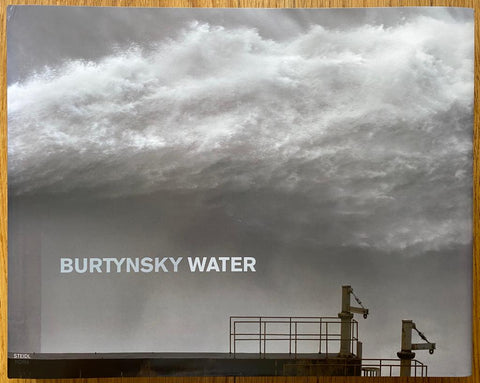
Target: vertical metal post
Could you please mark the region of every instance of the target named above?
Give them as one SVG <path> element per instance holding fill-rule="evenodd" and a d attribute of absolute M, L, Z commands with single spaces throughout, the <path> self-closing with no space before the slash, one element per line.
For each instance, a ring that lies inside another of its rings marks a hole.
<path fill-rule="evenodd" d="M 363 346 L 362 342 L 357 341 L 356 348 L 356 356 L 358 360 L 358 364 L 356 368 L 356 373 L 360 373 L 358 374 L 361 375 L 362 365 L 363 347 Z"/>
<path fill-rule="evenodd" d="M 297 356 L 297 323 L 295 320 L 295 360 Z"/>
<path fill-rule="evenodd" d="M 411 362 L 415 355 L 412 351 L 412 329 L 414 328 L 414 324 L 412 320 L 402 320 L 402 327 L 401 350 L 397 355 L 401 360 L 400 367 L 400 377 L 411 377 Z"/>
<path fill-rule="evenodd" d="M 319 318 L 319 354 L 321 354 L 321 350 L 322 334 L 322 318 Z"/>
<path fill-rule="evenodd" d="M 328 324 L 328 320 L 326 323 L 326 356 L 328 359 L 328 347 L 329 341 Z"/>
<path fill-rule="evenodd" d="M 350 355 L 350 349 L 352 333 L 351 328 L 351 324 L 353 317 L 353 313 L 350 312 L 350 300 L 351 286 L 347 285 L 342 286 L 342 311 L 337 315 L 341 320 L 341 332 L 340 351 L 339 356 L 345 357 Z"/>
<path fill-rule="evenodd" d="M 361 360 L 363 355 L 363 346 L 362 342 L 358 341 L 357 342 L 357 347 L 356 354 L 357 358 Z"/>
<path fill-rule="evenodd" d="M 264 343 L 263 350 L 265 356 L 266 353 L 266 327 L 267 323 L 266 321 L 262 322 L 264 323 Z"/>
<path fill-rule="evenodd" d="M 233 353 L 232 352 L 232 318 L 230 318 L 229 323 L 229 354 Z"/>
<path fill-rule="evenodd" d="M 234 350 L 233 352 L 235 357 L 236 353 L 236 322 L 234 322 L 233 327 L 234 327 L 233 338 L 233 346 Z"/>
<path fill-rule="evenodd" d="M 259 317 L 259 353 L 261 357 L 262 351 L 261 342 L 262 328 L 261 324 L 262 322 L 261 317 Z"/>
<path fill-rule="evenodd" d="M 351 335 L 350 340 L 350 347 L 349 351 L 352 355 L 354 352 L 354 335 L 352 334 L 356 333 L 354 331 L 354 323 L 355 322 L 351 321 L 350 326 L 350 331 Z"/>
<path fill-rule="evenodd" d="M 290 316 L 289 321 L 289 353 L 291 356 L 291 351 L 292 335 L 292 319 Z"/>
<path fill-rule="evenodd" d="M 356 334 L 356 338 L 358 342 L 359 337 L 358 332 L 358 324 L 359 323 L 355 322 Z"/>

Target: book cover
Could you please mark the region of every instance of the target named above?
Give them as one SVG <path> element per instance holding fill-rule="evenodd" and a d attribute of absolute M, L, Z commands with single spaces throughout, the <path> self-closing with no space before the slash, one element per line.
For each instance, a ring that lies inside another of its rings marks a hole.
<path fill-rule="evenodd" d="M 30 6 L 9 6 L 7 17 L 8 67 L 8 352 L 9 377 L 46 378 L 121 376 L 335 376 L 465 376 L 471 374 L 473 51 L 473 10 L 464 8 L 278 9 L 162 9 Z"/>

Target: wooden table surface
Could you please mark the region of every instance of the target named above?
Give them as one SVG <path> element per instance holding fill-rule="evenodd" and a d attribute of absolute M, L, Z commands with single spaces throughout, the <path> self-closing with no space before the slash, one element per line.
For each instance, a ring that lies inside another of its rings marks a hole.
<path fill-rule="evenodd" d="M 166 7 L 182 7 L 277 8 L 374 7 L 421 6 L 446 6 L 475 8 L 475 107 L 474 130 L 474 183 L 473 219 L 474 231 L 473 262 L 473 363 L 473 373 L 472 377 L 432 378 L 342 377 L 229 377 L 211 378 L 207 377 L 191 378 L 121 378 L 99 379 L 65 379 L 60 382 L 129 382 L 133 381 L 137 383 L 154 382 L 170 383 L 177 382 L 231 383 L 304 382 L 318 383 L 363 382 L 400 382 L 426 381 L 433 383 L 480 382 L 480 307 L 478 303 L 480 286 L 479 246 L 480 242 L 479 209 L 480 204 L 479 183 L 479 156 L 480 140 L 479 136 L 480 118 L 479 86 L 480 82 L 480 0 L 230 0 L 65 0 L 0 0 L 1 43 L 0 47 L 1 63 L 0 79 L 1 87 L 0 122 L 1 120 L 0 143 L 1 147 L 0 154 L 0 271 L 1 275 L 0 286 L 0 378 L 1 382 L 7 381 L 7 179 L 7 130 L 6 97 L 7 87 L 6 64 L 6 5 L 19 5 L 23 4 L 36 5 L 105 6 Z M 24 379 L 10 379 L 11 382 L 28 381 Z M 47 382 L 57 380 L 40 380 Z"/>

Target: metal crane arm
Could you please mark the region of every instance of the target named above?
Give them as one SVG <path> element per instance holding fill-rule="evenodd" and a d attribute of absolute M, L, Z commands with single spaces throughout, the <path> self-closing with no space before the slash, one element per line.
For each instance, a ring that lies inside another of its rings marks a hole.
<path fill-rule="evenodd" d="M 418 343 L 416 344 L 412 344 L 412 350 L 435 350 L 436 348 L 436 347 L 435 343 Z"/>
<path fill-rule="evenodd" d="M 355 307 L 350 306 L 350 312 L 355 313 L 357 313 L 367 315 L 369 314 L 369 310 L 365 308 Z"/>

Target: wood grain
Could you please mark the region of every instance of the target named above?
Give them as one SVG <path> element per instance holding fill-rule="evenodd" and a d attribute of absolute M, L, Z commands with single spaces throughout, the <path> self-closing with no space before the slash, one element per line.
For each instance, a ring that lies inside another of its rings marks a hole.
<path fill-rule="evenodd" d="M 475 8 L 475 93 L 474 97 L 475 113 L 474 121 L 473 212 L 474 237 L 473 254 L 473 373 L 472 377 L 438 378 L 394 378 L 397 383 L 424 381 L 430 383 L 480 383 L 480 309 L 479 302 L 480 260 L 479 256 L 480 234 L 479 212 L 480 202 L 479 158 L 480 142 L 479 130 L 480 124 L 480 103 L 478 90 L 480 83 L 480 0 L 474 0 L 156 0 L 0 0 L 0 21 L 1 25 L 0 40 L 0 55 L 1 59 L 0 82 L 1 89 L 0 120 L 0 258 L 0 382 L 7 382 L 7 231 L 7 137 L 6 130 L 7 120 L 6 109 L 7 105 L 6 98 L 7 85 L 6 68 L 6 6 L 23 4 L 40 5 L 103 6 L 168 7 L 215 7 L 284 8 L 369 7 L 426 6 L 447 6 Z M 260 377 L 238 378 L 230 377 L 206 378 L 130 378 L 39 380 L 47 383 L 52 382 L 71 383 L 78 382 L 121 383 L 126 382 L 145 383 L 149 382 L 166 383 L 272 383 L 338 383 L 346 381 L 352 383 L 359 382 L 380 383 L 392 382 L 392 378 L 328 377 L 280 377 L 270 378 Z M 23 379 L 10 379 L 11 383 L 30 381 Z"/>

